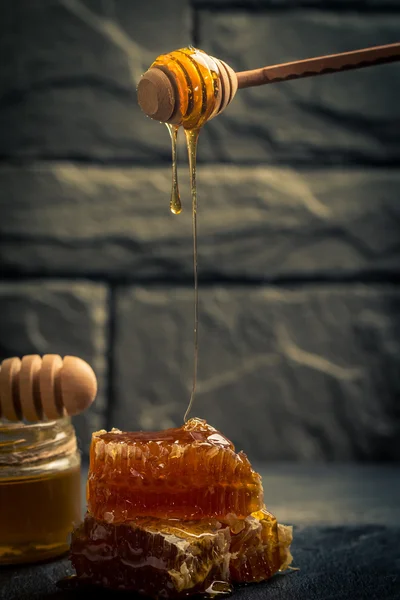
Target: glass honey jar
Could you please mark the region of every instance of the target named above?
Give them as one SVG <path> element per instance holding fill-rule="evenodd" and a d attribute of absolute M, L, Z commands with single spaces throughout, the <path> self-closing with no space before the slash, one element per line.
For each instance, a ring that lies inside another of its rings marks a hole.
<path fill-rule="evenodd" d="M 0 421 L 0 564 L 30 563 L 53 558 L 67 552 L 69 547 L 69 536 L 72 530 L 81 521 L 80 464 L 80 459 L 75 432 L 70 418 L 63 418 L 58 420 L 26 425 L 22 423 L 12 423 Z"/>

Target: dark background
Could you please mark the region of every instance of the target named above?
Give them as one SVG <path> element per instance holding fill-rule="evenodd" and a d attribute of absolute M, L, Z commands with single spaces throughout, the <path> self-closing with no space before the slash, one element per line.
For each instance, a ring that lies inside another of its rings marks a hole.
<path fill-rule="evenodd" d="M 192 249 L 188 176 L 183 138 L 180 147 L 183 214 L 176 218 L 169 213 L 170 147 L 166 128 L 144 117 L 137 105 L 135 88 L 139 77 L 157 55 L 192 43 L 240 70 L 400 40 L 400 0 L 215 1 L 49 0 L 1 0 L 0 5 L 0 358 L 31 353 L 75 354 L 89 361 L 99 378 L 99 398 L 90 411 L 76 420 L 82 448 L 87 449 L 92 429 L 107 427 L 158 429 L 181 423 L 191 389 L 193 342 L 193 294 Z M 400 456 L 400 197 L 400 65 L 385 66 L 238 92 L 230 108 L 201 131 L 199 154 L 199 258 L 201 310 L 199 383 L 194 412 L 222 430 L 254 460 L 398 460 Z"/>

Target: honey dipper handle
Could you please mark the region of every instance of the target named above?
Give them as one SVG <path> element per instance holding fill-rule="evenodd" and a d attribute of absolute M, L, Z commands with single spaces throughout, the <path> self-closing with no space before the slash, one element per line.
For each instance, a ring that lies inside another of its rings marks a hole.
<path fill-rule="evenodd" d="M 286 81 L 294 79 L 309 77 L 355 69 L 382 64 L 400 61 L 400 42 L 388 45 L 380 46 L 360 50 L 314 58 L 266 67 L 253 70 L 240 72 L 236 73 L 238 81 L 238 88 L 245 88 Z"/>

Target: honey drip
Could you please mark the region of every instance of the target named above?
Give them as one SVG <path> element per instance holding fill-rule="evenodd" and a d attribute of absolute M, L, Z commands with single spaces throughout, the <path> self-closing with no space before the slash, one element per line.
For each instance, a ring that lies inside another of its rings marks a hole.
<path fill-rule="evenodd" d="M 184 422 L 186 423 L 194 402 L 197 382 L 198 358 L 198 277 L 197 242 L 197 199 L 196 176 L 196 157 L 198 136 L 201 127 L 218 112 L 220 101 L 220 87 L 219 69 L 213 58 L 209 56 L 201 50 L 191 47 L 178 50 L 168 54 L 159 56 L 152 66 L 166 69 L 174 74 L 176 80 L 182 119 L 181 123 L 185 131 L 189 161 L 191 194 L 192 202 L 193 258 L 194 276 L 194 357 L 192 390 L 188 406 L 184 415 Z M 174 214 L 179 214 L 182 210 L 178 184 L 177 165 L 177 138 L 179 126 L 166 123 L 170 135 L 172 147 L 172 186 L 170 208 Z"/>
<path fill-rule="evenodd" d="M 189 157 L 190 183 L 192 202 L 193 254 L 194 282 L 194 350 L 193 383 L 189 403 L 183 419 L 186 423 L 194 402 L 197 380 L 199 311 L 198 292 L 197 261 L 197 201 L 196 178 L 196 159 L 197 143 L 200 129 L 207 121 L 215 116 L 218 111 L 221 99 L 219 69 L 214 59 L 203 51 L 189 46 L 160 56 L 153 62 L 152 66 L 167 70 L 174 75 L 176 82 L 180 108 L 182 118 L 181 123 L 185 131 L 187 148 Z M 178 125 L 167 124 L 168 130 L 171 137 L 172 151 L 172 188 L 170 205 L 171 211 L 175 214 L 179 214 L 182 210 L 178 184 L 176 141 L 178 134 Z"/>
<path fill-rule="evenodd" d="M 172 157 L 172 186 L 170 204 L 170 209 L 173 214 L 180 214 L 182 210 L 178 183 L 177 162 L 177 139 L 178 131 L 179 127 L 171 124 L 166 124 L 171 137 Z"/>
<path fill-rule="evenodd" d="M 200 129 L 194 129 L 192 130 L 185 130 L 189 161 L 191 194 L 192 202 L 192 221 L 193 243 L 193 258 L 194 280 L 194 354 L 192 390 L 188 406 L 184 416 L 184 422 L 186 423 L 194 402 L 197 380 L 198 356 L 198 315 L 199 311 L 198 294 L 198 270 L 197 247 L 197 197 L 196 174 L 196 164 L 197 144 Z"/>
<path fill-rule="evenodd" d="M 184 415 L 184 422 L 186 423 L 194 402 L 197 380 L 198 358 L 198 272 L 197 245 L 197 197 L 196 174 L 196 165 L 197 143 L 200 129 L 185 129 L 190 173 L 190 184 L 192 203 L 192 222 L 193 244 L 194 295 L 194 354 L 193 373 L 192 390 L 188 406 Z M 171 124 L 166 124 L 171 137 L 172 155 L 172 186 L 170 204 L 170 211 L 175 214 L 181 214 L 182 208 L 179 190 L 177 168 L 177 138 L 179 127 Z"/>

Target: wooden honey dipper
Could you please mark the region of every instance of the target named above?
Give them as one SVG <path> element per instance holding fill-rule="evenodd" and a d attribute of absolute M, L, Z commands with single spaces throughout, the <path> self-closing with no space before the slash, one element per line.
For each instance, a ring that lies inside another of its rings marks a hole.
<path fill-rule="evenodd" d="M 48 355 L 41 357 L 37 355 L 27 355 L 21 358 L 7 358 L 0 364 L 0 418 L 5 418 L 11 421 L 19 421 L 24 419 L 30 422 L 36 422 L 46 419 L 52 420 L 67 416 L 74 416 L 88 408 L 95 398 L 97 391 L 97 380 L 92 368 L 82 359 L 68 355 L 63 359 L 58 355 Z"/>
<path fill-rule="evenodd" d="M 169 54 L 158 57 L 141 79 L 137 89 L 139 105 L 149 117 L 162 122 L 180 125 L 187 129 L 197 128 L 224 110 L 233 99 L 238 89 L 308 77 L 400 61 L 400 42 L 390 45 L 380 46 L 338 54 L 314 58 L 282 64 L 236 73 L 224 61 L 208 56 L 205 52 L 192 48 L 177 50 Z"/>

